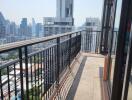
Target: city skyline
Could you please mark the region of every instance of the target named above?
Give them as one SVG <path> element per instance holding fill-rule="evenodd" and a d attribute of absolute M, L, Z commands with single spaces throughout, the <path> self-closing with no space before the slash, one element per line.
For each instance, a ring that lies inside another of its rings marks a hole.
<path fill-rule="evenodd" d="M 10 0 L 12 1 L 6 0 L 1 0 L 0 3 L 0 11 L 4 14 L 5 18 L 10 19 L 8 20 L 14 21 L 18 24 L 20 24 L 20 21 L 21 19 L 26 17 L 30 23 L 32 22 L 32 18 L 34 18 L 36 22 L 42 23 L 43 21 L 43 17 L 47 17 L 51 16 L 55 17 L 56 15 L 56 0 L 47 0 L 49 1 L 41 0 Z M 74 15 L 73 13 L 75 20 L 75 24 L 76 26 L 80 26 L 84 23 L 86 18 L 89 17 L 98 17 L 101 21 L 103 5 L 103 0 L 87 0 L 83 0 L 83 3 L 82 0 L 74 0 Z M 118 27 L 119 22 L 120 18 L 121 1 L 118 1 L 117 8 L 117 14 L 115 23 L 115 27 Z M 35 10 L 35 14 L 34 12 Z M 87 12 L 89 13 L 86 13 Z"/>
<path fill-rule="evenodd" d="M 29 22 L 31 22 L 33 17 L 34 19 L 35 17 L 35 21 L 39 22 L 43 22 L 43 17 L 47 17 L 51 16 L 55 17 L 56 15 L 56 0 L 45 1 L 41 0 L 24 0 L 20 1 L 16 0 L 11 1 L 5 0 L 1 0 L 0 3 L 0 11 L 3 13 L 4 17 L 12 21 L 14 21 L 18 24 L 20 24 L 20 20 L 25 17 L 28 18 Z M 87 0 L 83 0 L 83 3 L 82 0 L 74 0 L 74 11 L 75 25 L 79 26 L 83 24 L 85 21 L 86 17 L 98 17 L 100 20 L 102 15 L 103 0 L 102 1 L 98 0 L 96 0 L 96 4 L 95 1 Z M 95 7 L 93 6 L 91 5 L 95 5 Z M 34 12 L 35 10 L 35 14 Z M 86 13 L 87 12 L 89 13 Z"/>

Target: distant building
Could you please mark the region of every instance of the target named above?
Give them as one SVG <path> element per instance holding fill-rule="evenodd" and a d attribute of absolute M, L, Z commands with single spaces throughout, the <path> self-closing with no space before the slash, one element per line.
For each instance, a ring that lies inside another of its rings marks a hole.
<path fill-rule="evenodd" d="M 68 22 L 64 21 L 66 22 L 62 21 L 64 22 L 56 22 L 56 19 L 54 18 L 53 17 L 51 21 L 50 22 L 51 17 L 47 17 L 49 18 L 45 18 L 44 21 L 44 35 L 47 36 L 55 34 L 59 34 L 72 31 L 73 27 L 72 25 L 68 25 Z M 49 22 L 47 22 L 48 19 Z M 52 20 L 54 19 L 54 21 Z"/>
<path fill-rule="evenodd" d="M 53 17 L 45 17 L 44 20 L 44 35 L 46 36 L 50 35 L 55 34 L 63 33 L 72 31 L 74 25 L 73 10 L 73 0 L 57 0 L 57 13 L 55 18 Z"/>
<path fill-rule="evenodd" d="M 15 36 L 16 34 L 16 29 L 17 31 L 16 26 L 17 25 L 13 22 L 11 22 L 10 25 L 10 32 L 11 36 Z"/>
<path fill-rule="evenodd" d="M 1 38 L 5 37 L 6 31 L 6 22 L 4 17 L 0 11 L 0 38 Z"/>
<path fill-rule="evenodd" d="M 101 30 L 101 24 L 99 19 L 97 18 L 86 18 L 86 20 L 82 27 L 83 29 L 92 30 Z"/>
<path fill-rule="evenodd" d="M 6 34 L 5 41 L 6 39 L 5 43 L 9 43 L 17 41 L 16 32 L 17 28 L 16 30 L 16 24 L 13 22 L 11 22 L 7 20 L 6 23 Z"/>
<path fill-rule="evenodd" d="M 5 23 L 6 29 L 6 37 L 10 35 L 10 21 L 8 20 L 6 20 L 6 25 Z"/>
<path fill-rule="evenodd" d="M 82 50 L 84 50 L 88 52 L 90 51 L 95 52 L 96 52 L 98 48 L 96 48 L 99 44 L 98 40 L 99 41 L 100 32 L 96 32 L 96 31 L 100 31 L 101 29 L 101 24 L 99 19 L 97 18 L 86 18 L 86 21 L 81 28 L 80 26 L 80 29 L 86 29 L 87 30 L 86 33 L 82 34 Z"/>
<path fill-rule="evenodd" d="M 26 37 L 28 34 L 28 29 L 27 22 L 27 18 L 23 18 L 20 25 L 20 34 L 22 37 Z"/>
<path fill-rule="evenodd" d="M 32 18 L 32 37 L 36 37 L 36 25 L 35 20 L 36 19 Z"/>
<path fill-rule="evenodd" d="M 43 31 L 43 27 L 42 23 L 37 23 L 36 26 L 36 37 L 43 37 L 44 36 Z"/>

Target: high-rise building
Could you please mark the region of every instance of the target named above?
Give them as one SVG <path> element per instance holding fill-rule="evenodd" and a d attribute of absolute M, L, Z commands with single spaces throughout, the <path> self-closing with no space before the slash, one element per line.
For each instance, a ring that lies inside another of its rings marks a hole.
<path fill-rule="evenodd" d="M 32 18 L 32 37 L 36 37 L 36 25 L 35 20 L 36 19 Z"/>
<path fill-rule="evenodd" d="M 65 18 L 70 17 L 68 18 L 73 18 L 73 0 L 57 0 L 57 18 Z"/>
<path fill-rule="evenodd" d="M 1 38 L 5 37 L 6 31 L 6 22 L 4 17 L 0 11 L 0 38 Z"/>
<path fill-rule="evenodd" d="M 26 37 L 28 34 L 28 29 L 27 22 L 27 18 L 22 18 L 22 20 L 20 26 L 20 34 L 22 37 Z"/>
<path fill-rule="evenodd" d="M 16 24 L 13 22 L 11 22 L 10 25 L 10 34 L 14 36 L 16 35 L 16 29 L 17 31 L 16 27 Z"/>
<path fill-rule="evenodd" d="M 10 35 L 10 24 L 11 24 L 9 20 L 6 20 L 6 37 Z"/>
<path fill-rule="evenodd" d="M 43 25 L 41 23 L 37 23 L 36 26 L 36 36 L 39 37 L 43 36 Z"/>
<path fill-rule="evenodd" d="M 74 25 L 73 11 L 73 0 L 57 0 L 57 11 L 55 12 L 57 12 L 56 16 L 56 20 L 55 24 L 68 25 Z"/>
<path fill-rule="evenodd" d="M 57 11 L 55 19 L 54 17 L 45 17 L 44 20 L 44 32 L 45 36 L 52 35 L 52 34 L 56 34 L 68 32 L 72 31 L 74 23 L 73 12 L 73 0 L 57 0 Z"/>

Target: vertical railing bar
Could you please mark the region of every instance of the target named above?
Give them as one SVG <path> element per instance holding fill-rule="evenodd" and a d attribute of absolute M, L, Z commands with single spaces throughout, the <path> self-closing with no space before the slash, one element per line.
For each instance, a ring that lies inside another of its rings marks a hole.
<path fill-rule="evenodd" d="M 1 100 L 4 100 L 3 90 L 2 87 L 3 87 L 2 84 L 3 86 L 2 80 L 1 76 L 2 78 L 1 70 L 0 68 L 0 84 L 1 96 Z"/>
<path fill-rule="evenodd" d="M 55 87 L 56 89 L 57 79 L 57 46 L 56 44 L 54 52 L 55 56 L 54 60 L 55 59 L 54 61 L 55 65 L 55 70 L 54 68 L 55 74 L 54 72 L 55 76 L 54 74 L 55 78 Z M 56 39 L 56 41 L 57 41 L 57 40 Z"/>
<path fill-rule="evenodd" d="M 47 49 L 47 92 L 48 90 L 47 95 L 47 100 L 49 97 L 49 49 Z"/>
<path fill-rule="evenodd" d="M 28 51 L 27 46 L 24 47 L 25 51 L 25 63 L 26 75 L 26 94 L 27 98 L 26 96 L 27 100 L 29 100 L 29 86 L 28 82 L 29 84 L 28 75 Z"/>
<path fill-rule="evenodd" d="M 30 58 L 31 70 L 31 84 L 32 96 L 32 100 L 33 100 L 33 77 L 34 77 L 32 73 L 33 72 L 32 69 L 33 65 L 32 67 L 32 55 Z"/>
<path fill-rule="evenodd" d="M 8 94 L 9 100 L 10 100 L 10 96 L 11 98 L 10 93 L 10 83 L 9 70 L 9 66 L 7 66 L 7 71 L 8 83 Z"/>
<path fill-rule="evenodd" d="M 79 49 L 77 48 L 78 42 L 78 32 L 76 32 L 76 48 Z M 76 54 L 78 52 L 76 49 Z"/>
<path fill-rule="evenodd" d="M 62 69 L 65 70 L 66 66 L 65 57 L 66 59 L 66 48 L 67 50 L 66 46 L 67 46 L 65 41 L 65 44 L 63 48 L 64 48 L 64 52 L 63 55 L 64 59 L 63 64 L 64 68 Z"/>
<path fill-rule="evenodd" d="M 64 48 L 65 42 L 62 42 L 64 43 L 60 45 L 61 47 L 61 52 L 62 50 L 61 54 L 60 59 L 61 57 L 60 61 L 61 60 L 60 73 L 63 71 L 64 67 L 64 57 L 63 56 L 64 52 Z M 63 44 L 64 44 L 64 45 L 63 46 Z"/>
<path fill-rule="evenodd" d="M 45 70 L 46 66 L 46 61 L 45 63 L 46 57 L 46 51 L 43 51 L 43 82 L 44 80 L 43 84 L 44 88 L 43 86 L 44 94 L 44 100 L 45 100 L 46 97 L 45 92 L 45 75 L 46 77 L 45 72 L 46 68 Z"/>
<path fill-rule="evenodd" d="M 54 56 L 55 56 L 54 53 L 54 46 L 52 49 L 52 65 L 53 75 L 52 73 L 53 79 L 52 78 L 53 86 L 53 90 L 54 90 L 54 81 L 55 83 L 54 78 L 55 66 L 54 61 L 55 63 L 54 59 L 55 61 Z M 52 91 L 52 92 L 53 92 L 53 91 Z"/>
<path fill-rule="evenodd" d="M 80 40 L 79 38 L 80 42 L 80 49 L 81 51 L 81 47 L 82 37 L 82 32 L 80 30 Z"/>
<path fill-rule="evenodd" d="M 50 64 L 51 74 L 51 78 L 50 83 L 51 81 L 51 88 L 53 84 L 52 78 L 53 78 L 52 74 L 53 76 L 53 70 L 52 59 L 53 61 L 52 56 L 52 48 L 51 46 L 50 55 Z M 51 89 L 51 95 L 52 93 L 52 87 Z"/>
<path fill-rule="evenodd" d="M 57 40 L 57 71 L 56 75 L 57 81 L 56 86 L 57 84 L 57 90 L 59 87 L 59 78 L 60 66 L 60 37 L 58 37 Z M 59 91 L 58 90 L 58 92 L 59 92 Z"/>
<path fill-rule="evenodd" d="M 87 31 L 85 32 L 86 38 L 84 36 L 85 40 L 84 39 L 85 43 L 85 47 L 84 45 L 85 49 L 85 53 L 87 51 L 87 47 L 90 45 L 86 43 L 88 42 L 86 41 L 90 41 L 87 39 L 89 39 L 87 35 L 88 35 Z"/>
<path fill-rule="evenodd" d="M 98 53 L 98 33 L 99 35 L 98 31 L 95 36 L 96 40 L 95 49 L 95 53 Z"/>
<path fill-rule="evenodd" d="M 69 66 L 70 68 L 71 60 L 71 33 L 69 36 Z"/>
<path fill-rule="evenodd" d="M 87 30 L 86 29 L 86 33 L 85 44 L 85 52 L 87 52 L 89 45 L 90 44 L 86 42 L 89 41 L 88 35 L 89 35 Z"/>
<path fill-rule="evenodd" d="M 46 69 L 45 73 L 46 71 L 45 77 L 46 75 L 46 79 L 44 80 L 46 80 L 45 85 L 46 83 L 45 89 L 46 87 L 46 100 L 48 99 L 47 86 L 48 82 L 47 84 L 48 80 L 48 75 L 47 70 L 48 72 L 47 63 L 48 63 L 47 59 L 48 55 L 47 56 L 48 53 L 46 49 L 46 63 L 45 61 L 46 65 Z"/>
<path fill-rule="evenodd" d="M 37 94 L 36 87 L 36 57 L 35 56 L 37 55 L 34 55 L 34 68 L 35 80 L 35 87 L 34 91 L 35 95 Z M 35 96 L 35 100 L 37 100 L 37 96 Z"/>
<path fill-rule="evenodd" d="M 15 88 L 14 86 L 15 90 L 15 100 L 16 100 L 17 93 L 17 89 L 16 76 L 16 66 L 15 68 L 16 64 L 14 62 L 14 80 Z"/>
<path fill-rule="evenodd" d="M 51 84 L 51 88 L 53 84 L 52 82 L 52 79 L 53 75 L 52 77 L 53 72 L 52 59 L 52 46 L 50 49 L 50 64 L 51 76 L 50 80 Z M 51 89 L 51 93 L 52 93 L 52 87 Z M 50 94 L 50 95 L 51 95 L 52 94 Z"/>
<path fill-rule="evenodd" d="M 55 67 L 54 62 L 54 46 L 52 49 L 52 63 L 51 61 L 52 65 L 52 72 L 53 72 L 52 76 L 53 88 L 52 93 L 54 90 L 54 65 Z"/>
<path fill-rule="evenodd" d="M 50 70 L 51 72 L 50 67 L 50 47 L 48 50 L 48 99 L 50 95 L 50 72 L 51 74 Z"/>
<path fill-rule="evenodd" d="M 51 87 L 50 89 L 51 85 L 51 70 L 50 59 L 51 61 L 50 52 L 51 48 L 49 48 L 49 97 L 51 93 Z"/>
<path fill-rule="evenodd" d="M 90 53 L 92 49 L 92 47 L 91 49 L 92 43 L 92 35 L 91 30 L 89 31 L 90 37 Z"/>
<path fill-rule="evenodd" d="M 48 75 L 47 73 L 48 77 L 48 97 L 49 99 L 50 89 L 49 90 L 50 83 L 50 72 L 49 59 L 49 55 L 50 57 L 49 50 L 51 49 L 48 49 L 48 54 L 47 61 L 48 59 L 47 65 L 48 69 L 47 67 Z"/>
<path fill-rule="evenodd" d="M 51 86 L 50 87 L 52 87 L 52 65 L 51 63 L 52 59 L 51 54 L 52 46 L 50 49 L 50 66 L 51 76 L 50 74 L 51 78 L 50 76 L 50 82 Z M 50 96 L 52 92 L 52 88 L 51 88 L 50 92 Z"/>
<path fill-rule="evenodd" d="M 21 86 L 21 94 L 22 100 L 24 100 L 24 96 L 23 83 L 23 67 L 22 62 L 23 64 L 22 57 L 22 48 L 19 48 L 19 56 L 20 68 L 20 74 Z"/>
<path fill-rule="evenodd" d="M 39 52 L 37 55 L 38 59 L 36 60 L 38 60 L 37 73 L 38 78 L 37 87 L 37 92 L 38 100 L 39 100 L 39 88 L 40 90 L 39 85 L 39 59 L 40 61 Z"/>
<path fill-rule="evenodd" d="M 43 82 L 42 78 L 43 80 L 42 73 L 42 65 L 43 67 L 42 62 L 43 57 L 42 56 L 43 52 L 41 52 L 40 54 L 41 64 L 40 62 L 41 66 L 41 98 L 40 99 L 42 100 L 42 80 Z"/>

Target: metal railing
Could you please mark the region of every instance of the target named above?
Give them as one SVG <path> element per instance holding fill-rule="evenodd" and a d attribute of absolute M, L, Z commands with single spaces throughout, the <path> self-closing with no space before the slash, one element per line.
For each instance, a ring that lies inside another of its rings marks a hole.
<path fill-rule="evenodd" d="M 99 50 L 100 48 L 101 43 L 100 45 L 100 43 L 101 39 L 100 41 L 101 37 L 101 31 L 97 30 L 87 30 L 82 32 L 83 34 L 82 33 L 81 45 L 81 49 L 83 52 L 98 53 L 101 51 Z M 114 56 L 116 52 L 117 41 L 118 35 L 118 31 L 114 31 L 113 33 L 113 37 L 111 41 L 112 41 L 112 47 L 111 50 L 112 48 L 111 52 Z M 107 44 L 110 49 L 110 46 L 108 42 Z"/>
<path fill-rule="evenodd" d="M 69 67 L 71 63 L 80 51 L 87 52 L 98 53 L 100 42 L 100 37 L 101 31 L 97 31 L 81 30 L 83 31 L 79 31 L 68 33 L 45 37 L 22 41 L 8 44 L 0 46 L 0 96 L 0 100 L 15 100 L 20 98 L 23 100 L 40 100 L 44 99 L 46 100 L 48 99 L 54 94 L 60 83 L 60 80 L 64 74 L 67 68 L 69 68 Z M 113 47 L 116 47 L 116 41 L 113 40 Z M 115 52 L 115 48 L 112 48 L 113 52 Z"/>
<path fill-rule="evenodd" d="M 39 100 L 43 99 L 47 100 L 54 92 L 54 91 L 59 84 L 60 83 L 60 79 L 62 75 L 74 59 L 81 49 L 81 32 L 83 31 L 78 31 L 76 32 L 68 33 L 64 34 L 35 39 L 12 43 L 1 46 L 0 47 L 0 56 L 1 60 L 5 60 L 3 64 L 3 62 L 1 62 L 0 67 L 0 100 L 15 100 L 20 98 L 23 100 Z M 11 57 L 7 59 L 10 55 L 11 55 Z M 5 56 L 6 60 L 4 58 Z"/>
<path fill-rule="evenodd" d="M 99 46 L 100 44 L 99 45 L 101 31 L 95 30 L 93 30 L 89 31 L 91 30 L 87 30 L 85 31 L 84 31 L 82 35 L 81 48 L 82 51 L 85 52 L 98 53 Z"/>

